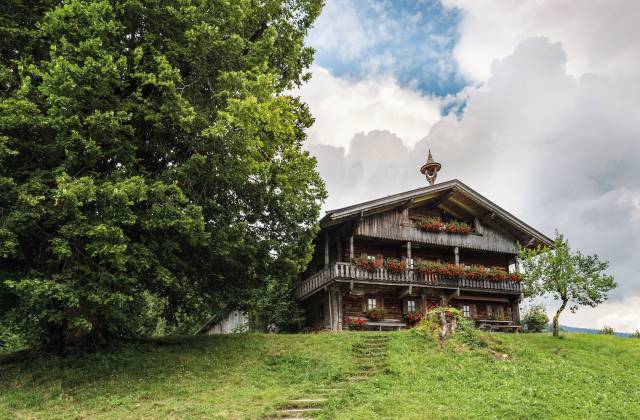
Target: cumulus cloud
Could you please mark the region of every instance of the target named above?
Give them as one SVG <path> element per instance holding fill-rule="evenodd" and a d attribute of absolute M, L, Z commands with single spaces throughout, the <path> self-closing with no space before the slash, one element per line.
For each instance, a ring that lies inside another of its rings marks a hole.
<path fill-rule="evenodd" d="M 462 9 L 462 20 L 459 28 L 460 38 L 454 53 L 463 72 L 477 80 L 486 80 L 491 74 L 491 66 L 494 59 L 506 57 L 525 39 L 536 36 L 546 36 L 555 41 L 560 41 L 569 57 L 567 65 L 569 75 L 579 76 L 587 72 L 619 77 L 633 77 L 640 69 L 640 43 L 636 42 L 640 35 L 640 9 L 636 0 L 622 0 L 611 2 L 596 0 L 585 0 L 578 2 L 570 0 L 515 1 L 495 0 L 442 0 L 446 6 Z"/>
<path fill-rule="evenodd" d="M 310 34 L 308 42 L 316 48 L 326 50 L 338 55 L 342 58 L 355 58 L 360 56 L 369 46 L 373 44 L 375 37 L 375 32 L 370 31 L 362 20 L 355 7 L 349 0 L 334 0 L 326 3 L 324 10 Z"/>
<path fill-rule="evenodd" d="M 383 129 L 393 132 L 401 138 L 405 144 L 412 145 L 424 137 L 432 125 L 440 119 L 440 99 L 422 94 L 416 90 L 400 86 L 392 76 L 377 76 L 360 80 L 355 80 L 333 76 L 328 70 L 320 66 L 314 66 L 312 80 L 297 92 L 309 106 L 316 122 L 309 132 L 310 141 L 314 144 L 324 144 L 349 149 L 354 133 Z"/>
<path fill-rule="evenodd" d="M 638 164 L 640 153 L 640 102 L 633 95 L 625 95 L 627 86 L 614 78 L 591 75 L 576 77 L 567 71 L 567 54 L 562 45 L 542 36 L 523 40 L 509 55 L 494 61 L 491 75 L 481 87 L 468 89 L 463 93 L 466 106 L 460 116 L 450 114 L 434 124 L 428 135 L 412 147 L 404 125 L 374 117 L 368 124 L 355 125 L 351 119 L 352 112 L 358 122 L 372 116 L 366 109 L 369 104 L 384 102 L 385 94 L 374 95 L 374 101 L 363 99 L 378 89 L 371 86 L 346 106 L 337 103 L 340 119 L 312 108 L 320 123 L 331 117 L 336 127 L 324 129 L 326 134 L 314 132 L 315 144 L 310 150 L 319 158 L 320 171 L 327 181 L 331 197 L 327 207 L 336 207 L 426 184 L 417 171 L 429 147 L 444 166 L 439 179 L 458 178 L 550 236 L 556 227 L 566 234 L 574 247 L 589 253 L 597 253 L 612 262 L 611 271 L 620 285 L 608 303 L 596 309 L 582 309 L 562 322 L 598 328 L 604 322 L 619 330 L 629 330 L 640 322 L 637 304 L 640 294 L 636 261 L 640 261 L 640 172 Z M 398 119 L 406 111 L 418 120 L 421 113 L 398 107 Z M 326 104 L 323 112 L 333 109 L 333 104 Z"/>

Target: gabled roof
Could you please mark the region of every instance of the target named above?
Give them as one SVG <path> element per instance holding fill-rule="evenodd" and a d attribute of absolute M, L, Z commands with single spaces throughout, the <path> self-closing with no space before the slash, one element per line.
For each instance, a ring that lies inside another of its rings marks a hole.
<path fill-rule="evenodd" d="M 430 200 L 439 200 L 443 206 L 449 201 L 453 201 L 458 208 L 463 208 L 468 212 L 473 214 L 480 219 L 488 219 L 516 233 L 518 237 L 524 240 L 532 238 L 542 244 L 551 246 L 553 242 L 550 238 L 525 223 L 458 180 L 455 179 L 437 184 L 400 193 L 338 209 L 328 211 L 320 221 L 321 227 L 326 228 L 340 223 L 349 219 L 390 210 L 400 206 L 411 207 Z"/>

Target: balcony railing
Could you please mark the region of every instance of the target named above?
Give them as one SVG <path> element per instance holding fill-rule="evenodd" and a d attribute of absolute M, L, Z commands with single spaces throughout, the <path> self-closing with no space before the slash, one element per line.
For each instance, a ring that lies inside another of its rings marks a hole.
<path fill-rule="evenodd" d="M 416 271 L 410 270 L 399 273 L 390 272 L 385 268 L 381 267 L 372 272 L 358 268 L 353 264 L 346 262 L 336 262 L 331 264 L 299 283 L 294 291 L 295 299 L 301 299 L 306 297 L 330 283 L 337 280 L 359 281 L 370 283 L 382 283 L 404 285 L 424 285 L 437 287 L 475 289 L 520 293 L 522 288 L 519 282 L 487 279 L 447 278 L 437 274 L 421 274 Z"/>

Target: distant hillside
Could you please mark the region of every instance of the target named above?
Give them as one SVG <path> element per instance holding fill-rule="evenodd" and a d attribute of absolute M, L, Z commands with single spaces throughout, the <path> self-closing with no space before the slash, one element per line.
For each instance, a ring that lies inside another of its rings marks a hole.
<path fill-rule="evenodd" d="M 560 326 L 561 331 L 577 333 L 594 334 L 599 334 L 600 332 L 599 330 L 595 329 L 582 328 L 563 325 Z M 632 335 L 628 333 L 619 332 L 615 332 L 614 335 L 622 337 L 627 337 L 628 339 Z M 551 331 L 551 326 L 549 323 L 548 330 Z"/>
<path fill-rule="evenodd" d="M 440 351 L 436 343 L 410 331 L 389 333 L 333 333 L 274 335 L 249 334 L 162 339 L 141 343 L 122 345 L 112 350 L 80 357 L 48 358 L 0 364 L 0 418 L 92 418 L 109 419 L 132 418 L 269 418 L 293 404 L 311 410 L 297 417 L 311 416 L 316 419 L 421 418 L 483 418 L 640 418 L 640 376 L 632 366 L 640 366 L 640 341 L 610 336 L 564 333 L 561 340 L 546 334 L 485 334 L 490 349 Z"/>

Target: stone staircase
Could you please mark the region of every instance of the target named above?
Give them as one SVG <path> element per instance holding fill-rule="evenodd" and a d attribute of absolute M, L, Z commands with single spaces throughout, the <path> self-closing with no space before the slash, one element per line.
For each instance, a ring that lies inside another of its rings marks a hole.
<path fill-rule="evenodd" d="M 372 375 L 389 373 L 388 354 L 388 349 L 387 347 L 389 336 L 382 334 L 365 334 L 352 346 L 352 352 L 356 367 L 356 371 L 362 379 Z"/>
<path fill-rule="evenodd" d="M 352 355 L 354 359 L 355 369 L 352 375 L 346 378 L 346 381 L 336 382 L 310 391 L 303 397 L 289 401 L 268 418 L 273 419 L 292 420 L 311 419 L 321 413 L 323 405 L 335 395 L 346 390 L 352 384 L 358 381 L 364 380 L 373 375 L 389 373 L 388 354 L 387 346 L 389 337 L 383 334 L 374 334 L 364 333 L 359 334 L 352 346 Z"/>

